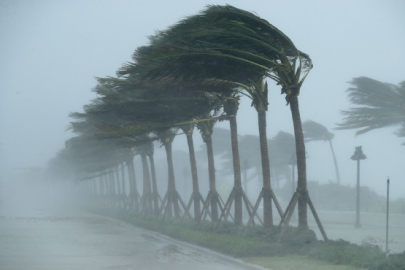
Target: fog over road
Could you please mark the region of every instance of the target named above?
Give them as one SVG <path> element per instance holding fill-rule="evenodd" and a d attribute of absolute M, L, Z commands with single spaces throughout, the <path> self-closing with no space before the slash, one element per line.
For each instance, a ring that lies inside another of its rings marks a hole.
<path fill-rule="evenodd" d="M 159 269 L 174 270 L 191 269 L 195 270 L 204 269 L 219 270 L 236 269 L 260 269 L 218 254 L 175 241 L 155 233 L 142 230 L 128 224 L 115 220 L 82 212 L 70 210 L 58 211 L 35 207 L 6 211 L 4 207 L 0 207 L 0 269 L 5 270 L 56 270 L 73 270 L 77 269 L 96 270 L 107 269 L 111 270 L 138 269 Z"/>

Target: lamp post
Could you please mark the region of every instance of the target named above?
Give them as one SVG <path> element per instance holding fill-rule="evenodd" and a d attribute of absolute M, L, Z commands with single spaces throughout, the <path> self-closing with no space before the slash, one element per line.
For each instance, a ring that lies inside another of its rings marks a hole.
<path fill-rule="evenodd" d="M 356 228 L 360 228 L 361 227 L 360 220 L 360 160 L 366 159 L 366 157 L 363 152 L 362 150 L 362 146 L 357 146 L 356 148 L 355 146 L 355 151 L 351 158 L 352 160 L 356 160 L 357 162 L 357 176 L 356 195 L 356 219 L 355 226 Z"/>
<path fill-rule="evenodd" d="M 387 258 L 389 254 L 388 242 L 389 226 L 389 190 L 390 180 L 391 179 L 387 178 L 387 194 L 386 211 L 386 254 Z"/>

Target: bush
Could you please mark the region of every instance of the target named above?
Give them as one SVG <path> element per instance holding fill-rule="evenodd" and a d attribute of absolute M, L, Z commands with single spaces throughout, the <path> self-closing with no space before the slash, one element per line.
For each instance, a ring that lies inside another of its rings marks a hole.
<path fill-rule="evenodd" d="M 308 256 L 312 258 L 329 262 L 335 264 L 348 264 L 359 267 L 370 269 L 380 269 L 377 267 L 386 261 L 385 254 L 378 248 L 373 248 L 354 244 L 340 239 L 335 241 L 331 240 L 325 242 L 321 242 L 309 252 Z"/>

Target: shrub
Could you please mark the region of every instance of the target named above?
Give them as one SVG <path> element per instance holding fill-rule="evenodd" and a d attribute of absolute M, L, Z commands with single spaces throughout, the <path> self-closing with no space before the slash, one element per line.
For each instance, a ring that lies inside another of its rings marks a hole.
<path fill-rule="evenodd" d="M 309 257 L 320 260 L 326 261 L 335 264 L 349 264 L 354 266 L 372 269 L 377 266 L 384 262 L 385 256 L 380 249 L 357 245 L 340 239 L 335 241 L 334 240 L 330 240 L 326 242 L 321 242 L 308 253 Z"/>

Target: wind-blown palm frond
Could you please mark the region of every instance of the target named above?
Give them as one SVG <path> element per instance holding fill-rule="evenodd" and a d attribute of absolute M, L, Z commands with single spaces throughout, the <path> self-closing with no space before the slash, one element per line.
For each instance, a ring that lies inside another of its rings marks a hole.
<path fill-rule="evenodd" d="M 354 86 L 347 90 L 351 103 L 356 106 L 346 111 L 341 111 L 344 116 L 343 122 L 338 124 L 337 129 L 359 129 L 356 133 L 356 135 L 360 135 L 372 130 L 391 126 L 402 125 L 405 123 L 405 88 L 403 83 L 398 86 L 392 84 L 380 82 L 366 77 L 360 77 L 358 78 L 354 78 L 350 83 Z"/>
<path fill-rule="evenodd" d="M 133 58 L 136 63 L 126 65 L 117 72 L 121 75 L 134 74 L 143 77 L 148 77 L 154 80 L 158 78 L 167 77 L 180 81 L 201 81 L 208 78 L 213 78 L 241 83 L 247 85 L 252 81 L 259 81 L 264 77 L 269 77 L 283 86 L 283 91 L 287 96 L 299 94 L 299 90 L 302 83 L 312 66 L 309 56 L 299 51 L 286 35 L 265 20 L 252 13 L 228 5 L 226 6 L 210 6 L 200 14 L 188 17 L 168 29 L 150 38 L 151 45 L 138 48 L 135 52 Z"/>

